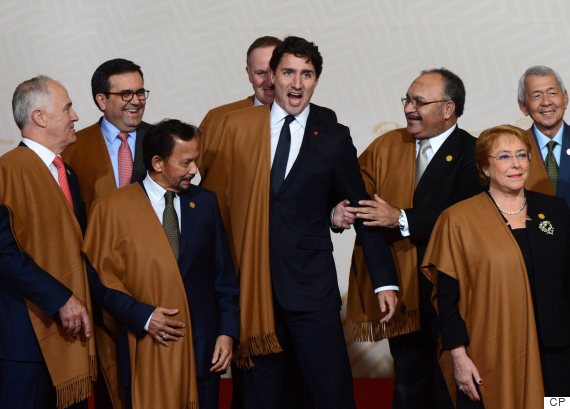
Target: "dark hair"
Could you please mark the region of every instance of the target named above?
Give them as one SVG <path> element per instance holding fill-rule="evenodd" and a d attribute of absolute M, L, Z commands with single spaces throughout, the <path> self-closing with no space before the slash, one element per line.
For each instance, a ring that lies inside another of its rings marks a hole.
<path fill-rule="evenodd" d="M 484 130 L 479 136 L 476 141 L 476 161 L 480 182 L 483 187 L 488 188 L 490 183 L 489 177 L 484 173 L 483 169 L 489 166 L 489 157 L 497 142 L 500 137 L 505 136 L 520 140 L 524 144 L 527 151 L 531 152 L 531 143 L 528 133 L 522 129 L 511 125 L 500 125 Z"/>
<path fill-rule="evenodd" d="M 455 114 L 457 118 L 462 116 L 464 109 L 466 93 L 464 85 L 461 79 L 454 73 L 444 68 L 438 68 L 436 69 L 425 70 L 420 73 L 422 74 L 437 73 L 443 77 L 444 83 L 444 92 L 447 98 L 454 102 L 455 106 Z"/>
<path fill-rule="evenodd" d="M 151 126 L 146 133 L 143 140 L 143 161 L 145 166 L 148 171 L 153 171 L 152 158 L 157 155 L 164 160 L 168 159 L 172 153 L 176 139 L 184 141 L 190 141 L 199 134 L 199 128 L 176 119 L 163 119 L 163 120 Z"/>
<path fill-rule="evenodd" d="M 270 67 L 274 73 L 275 72 L 280 61 L 284 54 L 292 54 L 297 57 L 306 59 L 307 62 L 311 62 L 314 66 L 317 79 L 319 78 L 322 71 L 323 59 L 316 45 L 312 42 L 310 42 L 302 38 L 293 36 L 290 36 L 285 38 L 281 44 L 277 45 L 273 52 L 270 62 Z"/>
<path fill-rule="evenodd" d="M 271 47 L 275 47 L 282 43 L 282 40 L 276 37 L 272 36 L 263 36 L 256 39 L 249 47 L 247 51 L 246 58 L 246 64 L 249 65 L 249 58 L 251 54 L 254 50 L 258 48 Z"/>
<path fill-rule="evenodd" d="M 99 66 L 95 71 L 91 79 L 91 87 L 93 100 L 99 109 L 99 106 L 96 100 L 96 95 L 102 93 L 106 93 L 110 91 L 111 85 L 108 79 L 113 75 L 134 72 L 138 72 L 144 80 L 143 73 L 140 66 L 131 61 L 120 58 L 116 59 L 108 60 Z"/>

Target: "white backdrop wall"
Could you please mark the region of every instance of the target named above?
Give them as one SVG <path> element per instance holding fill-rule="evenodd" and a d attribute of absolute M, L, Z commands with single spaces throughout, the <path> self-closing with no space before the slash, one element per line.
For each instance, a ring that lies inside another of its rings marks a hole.
<path fill-rule="evenodd" d="M 528 66 L 540 64 L 552 66 L 570 83 L 569 23 L 570 3 L 563 0 L 456 0 L 325 0 L 321 1 L 235 0 L 0 0 L 0 124 L 0 154 L 17 145 L 19 134 L 11 115 L 11 96 L 18 83 L 38 74 L 46 74 L 66 85 L 80 119 L 75 129 L 80 129 L 96 121 L 100 115 L 90 95 L 90 78 L 95 68 L 106 59 L 121 57 L 133 60 L 143 67 L 146 88 L 151 90 L 144 119 L 153 123 L 165 117 L 178 118 L 198 125 L 209 108 L 241 98 L 252 93 L 245 72 L 245 52 L 251 42 L 260 35 L 299 35 L 317 43 L 324 58 L 324 70 L 312 101 L 335 110 L 340 121 L 349 126 L 359 154 L 379 133 L 405 124 L 400 99 L 421 69 L 445 66 L 464 79 L 467 92 L 465 113 L 458 123 L 476 135 L 485 128 L 502 123 L 529 125 L 516 104 L 517 79 Z M 355 376 L 389 376 L 393 371 L 386 343 L 355 345 L 348 342 Z M 348 232 L 334 237 L 341 292 L 346 296 L 347 276 L 354 235 Z"/>

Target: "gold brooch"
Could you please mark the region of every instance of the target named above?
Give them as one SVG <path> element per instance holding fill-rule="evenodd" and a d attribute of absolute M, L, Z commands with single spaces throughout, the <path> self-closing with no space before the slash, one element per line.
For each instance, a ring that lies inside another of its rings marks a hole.
<path fill-rule="evenodd" d="M 451 155 L 447 155 L 446 157 L 446 161 L 449 162 L 451 162 L 453 160 L 453 156 Z"/>
<path fill-rule="evenodd" d="M 542 220 L 545 219 L 545 215 L 541 213 L 539 213 L 538 216 L 538 218 Z"/>
<path fill-rule="evenodd" d="M 191 208 L 195 208 L 196 206 L 195 202 L 191 201 L 189 203 L 189 207 Z"/>
<path fill-rule="evenodd" d="M 552 225 L 550 221 L 545 220 L 539 223 L 539 229 L 543 232 L 548 235 L 553 235 L 554 231 L 554 227 Z"/>

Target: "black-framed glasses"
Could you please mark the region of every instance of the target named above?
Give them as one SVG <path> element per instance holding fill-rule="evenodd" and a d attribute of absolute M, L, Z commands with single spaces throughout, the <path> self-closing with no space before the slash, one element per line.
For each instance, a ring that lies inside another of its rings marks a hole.
<path fill-rule="evenodd" d="M 133 98 L 136 95 L 139 100 L 143 101 L 147 99 L 148 99 L 150 91 L 143 88 L 142 88 L 135 91 L 133 90 L 124 90 L 117 92 L 105 92 L 105 94 L 110 95 L 117 95 L 121 96 L 121 99 L 126 102 L 130 102 Z"/>
<path fill-rule="evenodd" d="M 520 151 L 514 154 L 510 152 L 502 152 L 496 155 L 497 156 L 490 155 L 488 156 L 504 163 L 512 161 L 512 159 L 516 157 L 519 162 L 526 162 L 530 160 L 531 156 L 530 152 L 522 151 Z"/>
<path fill-rule="evenodd" d="M 448 99 L 446 100 L 425 101 L 424 101 L 412 98 L 404 97 L 400 99 L 402 100 L 401 101 L 404 107 L 405 107 L 409 104 L 411 104 L 417 109 L 430 104 L 441 102 L 448 102 L 452 101 Z"/>

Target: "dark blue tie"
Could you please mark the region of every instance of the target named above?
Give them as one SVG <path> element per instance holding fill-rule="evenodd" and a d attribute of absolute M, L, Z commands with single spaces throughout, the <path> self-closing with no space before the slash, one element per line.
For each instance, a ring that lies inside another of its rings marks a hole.
<path fill-rule="evenodd" d="M 296 118 L 292 114 L 285 117 L 284 123 L 281 129 L 279 138 L 271 170 L 271 188 L 274 193 L 278 192 L 281 185 L 285 178 L 285 174 L 287 165 L 291 141 L 291 134 L 289 126 L 291 122 Z"/>

